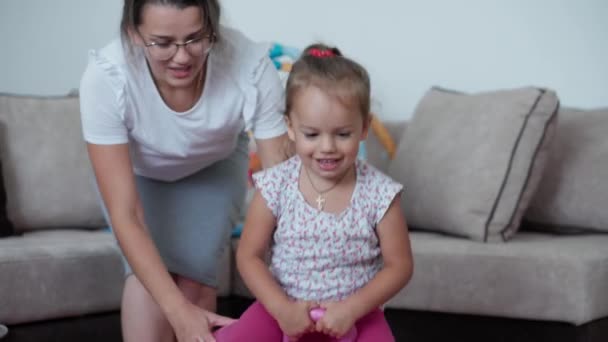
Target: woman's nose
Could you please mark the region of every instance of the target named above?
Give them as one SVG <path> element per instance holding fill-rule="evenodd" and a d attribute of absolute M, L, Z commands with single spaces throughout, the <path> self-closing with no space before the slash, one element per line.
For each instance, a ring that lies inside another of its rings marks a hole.
<path fill-rule="evenodd" d="M 185 63 L 189 61 L 191 57 L 185 46 L 179 46 L 174 56 L 173 57 L 173 61 L 179 63 Z"/>

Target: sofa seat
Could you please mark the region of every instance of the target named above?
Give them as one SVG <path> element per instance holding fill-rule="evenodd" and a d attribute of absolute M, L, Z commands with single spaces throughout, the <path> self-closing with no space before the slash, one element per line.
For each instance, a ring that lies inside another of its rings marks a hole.
<path fill-rule="evenodd" d="M 0 323 L 13 324 L 65 317 L 77 316 L 94 312 L 119 310 L 124 280 L 123 266 L 119 249 L 112 234 L 106 230 L 93 230 L 59 229 L 29 232 L 22 235 L 0 239 Z M 232 259 L 230 249 L 226 248 L 220 261 L 219 274 L 219 295 L 228 295 L 230 291 L 230 264 Z"/>
<path fill-rule="evenodd" d="M 415 264 L 413 277 L 406 287 L 387 304 L 388 308 L 537 320 L 565 322 L 580 325 L 608 316 L 608 235 L 577 235 L 563 236 L 521 231 L 509 243 L 485 244 L 461 238 L 426 232 L 416 231 L 410 233 Z M 250 293 L 237 272 L 233 272 L 232 293 L 240 296 L 251 297 Z M 238 247 L 238 240 L 233 240 L 233 249 Z"/>
<path fill-rule="evenodd" d="M 111 234 L 104 230 L 91 231 L 83 230 L 43 230 L 12 237 L 0 239 L 0 311 L 0 322 L 9 324 L 113 310 L 119 307 L 123 276 L 121 260 L 117 247 Z"/>
<path fill-rule="evenodd" d="M 452 313 L 471 314 L 550 321 L 559 321 L 580 325 L 608 315 L 608 234 L 578 235 L 552 235 L 521 231 L 507 243 L 495 244 L 484 244 L 465 239 L 418 231 L 411 234 L 415 265 L 413 278 L 406 288 L 388 303 L 387 307 Z"/>

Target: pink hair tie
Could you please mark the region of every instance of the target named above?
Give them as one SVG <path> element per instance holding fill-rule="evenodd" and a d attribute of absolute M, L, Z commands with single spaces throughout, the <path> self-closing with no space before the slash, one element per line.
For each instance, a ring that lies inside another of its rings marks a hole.
<path fill-rule="evenodd" d="M 331 50 L 327 49 L 323 50 L 318 48 L 313 48 L 309 50 L 308 54 L 315 57 L 321 58 L 330 57 L 334 57 L 335 55 L 335 53 Z"/>

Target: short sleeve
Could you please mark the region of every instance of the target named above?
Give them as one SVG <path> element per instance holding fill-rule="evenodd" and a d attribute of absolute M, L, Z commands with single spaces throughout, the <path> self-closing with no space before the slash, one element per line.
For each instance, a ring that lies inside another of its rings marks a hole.
<path fill-rule="evenodd" d="M 106 145 L 113 144 L 122 144 L 128 142 L 128 132 L 124 122 L 124 82 L 121 82 L 121 76 L 117 67 L 111 64 L 92 50 L 89 55 L 89 62 L 81 79 L 79 91 L 80 97 L 80 106 L 82 127 L 84 139 L 89 143 Z"/>
<path fill-rule="evenodd" d="M 369 182 L 371 193 L 374 194 L 372 207 L 373 211 L 372 215 L 373 219 L 373 223 L 377 225 L 383 218 L 391 204 L 397 196 L 399 196 L 403 190 L 403 186 L 388 176 L 376 169 L 370 168 L 370 182 Z"/>
<path fill-rule="evenodd" d="M 257 90 L 257 96 L 255 110 L 254 114 L 251 120 L 251 129 L 256 139 L 266 139 L 275 137 L 285 133 L 287 129 L 283 115 L 284 99 L 284 89 L 279 77 L 278 71 L 276 70 L 269 57 L 265 56 L 261 61 L 255 74 L 254 79 Z"/>
<path fill-rule="evenodd" d="M 269 43 L 254 42 L 239 31 L 229 27 L 221 26 L 221 40 L 214 52 L 219 64 L 232 73 L 245 97 L 244 105 L 242 113 L 245 124 L 245 130 L 251 130 L 255 139 L 266 139 L 273 138 L 285 133 L 287 129 L 283 116 L 284 98 L 284 88 L 278 72 L 269 57 Z"/>
<path fill-rule="evenodd" d="M 285 181 L 284 162 L 271 168 L 260 171 L 253 175 L 254 186 L 260 193 L 266 202 L 267 206 L 275 217 L 279 217 L 281 209 L 281 203 L 280 198 Z"/>

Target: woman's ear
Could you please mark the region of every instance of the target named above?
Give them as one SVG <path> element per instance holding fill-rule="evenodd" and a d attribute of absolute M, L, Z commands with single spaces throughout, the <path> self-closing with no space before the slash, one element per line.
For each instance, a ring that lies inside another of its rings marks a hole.
<path fill-rule="evenodd" d="M 133 45 L 142 46 L 145 44 L 142 37 L 141 36 L 135 29 L 131 28 L 129 28 L 128 31 L 128 35 L 129 39 Z"/>

